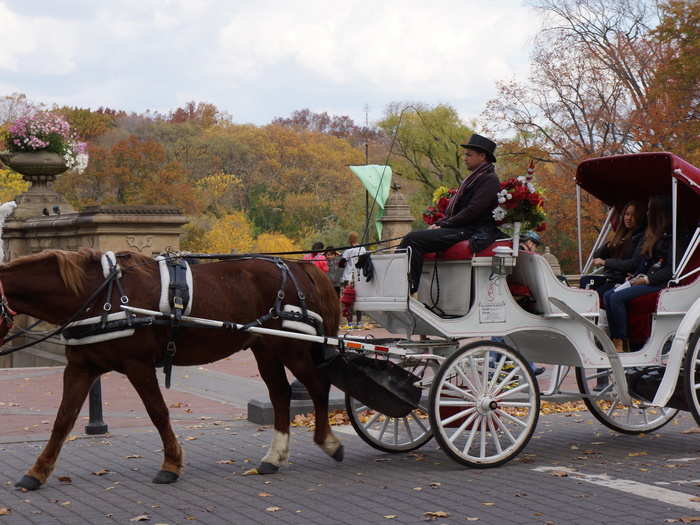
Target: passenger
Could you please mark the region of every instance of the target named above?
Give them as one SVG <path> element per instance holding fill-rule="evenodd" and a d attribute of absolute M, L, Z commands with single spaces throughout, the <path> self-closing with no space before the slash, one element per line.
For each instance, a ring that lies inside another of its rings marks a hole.
<path fill-rule="evenodd" d="M 537 247 L 541 244 L 541 240 L 540 235 L 533 231 L 527 231 L 520 235 L 520 249 L 524 251 L 536 253 L 537 251 Z"/>
<path fill-rule="evenodd" d="M 329 269 L 328 263 L 325 256 L 321 251 L 325 248 L 323 243 L 319 241 L 320 242 L 315 242 L 312 246 L 312 253 L 308 253 L 303 256 L 303 260 L 311 262 L 325 273 L 328 273 Z"/>
<path fill-rule="evenodd" d="M 608 290 L 604 295 L 604 300 L 611 338 L 617 352 L 623 352 L 627 342 L 627 305 L 630 300 L 643 295 L 654 292 L 666 287 L 672 276 L 672 238 L 671 229 L 672 215 L 670 198 L 663 196 L 654 196 L 649 199 L 647 215 L 647 224 L 640 247 L 641 261 L 635 271 L 635 275 L 618 288 Z"/>
<path fill-rule="evenodd" d="M 620 224 L 613 237 L 594 253 L 592 265 L 605 268 L 601 274 L 583 276 L 580 281 L 580 287 L 594 289 L 598 292 L 602 302 L 604 294 L 616 285 L 624 282 L 631 272 L 635 270 L 639 264 L 640 258 L 639 250 L 644 233 L 645 220 L 644 213 L 645 208 L 643 204 L 634 201 L 627 204 L 623 209 Z"/>
<path fill-rule="evenodd" d="M 411 293 L 417 292 L 422 271 L 424 254 L 436 251 L 444 251 L 458 242 L 469 239 L 473 254 L 481 251 L 494 242 L 498 235 L 498 230 L 492 212 L 498 204 L 497 193 L 501 187 L 493 165 L 496 161 L 494 154 L 496 144 L 488 138 L 473 133 L 467 143 L 460 145 L 465 148 L 464 157 L 465 163 L 471 175 L 462 181 L 456 193 L 449 201 L 444 218 L 438 221 L 425 230 L 411 232 L 403 238 L 399 248 L 411 248 L 410 263 L 410 279 Z"/>

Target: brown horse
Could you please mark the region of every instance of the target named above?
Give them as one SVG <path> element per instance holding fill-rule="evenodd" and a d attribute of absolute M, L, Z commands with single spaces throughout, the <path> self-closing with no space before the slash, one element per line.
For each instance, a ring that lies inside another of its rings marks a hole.
<path fill-rule="evenodd" d="M 86 345 L 67 347 L 62 399 L 49 441 L 35 463 L 15 486 L 33 490 L 39 488 L 53 471 L 63 443 L 72 428 L 92 384 L 102 374 L 113 370 L 125 374 L 140 396 L 163 441 L 164 461 L 153 483 L 171 483 L 177 480 L 183 469 L 183 454 L 170 423 L 169 414 L 157 381 L 155 364 L 161 361 L 169 339 L 169 328 L 165 326 L 138 327 L 133 336 Z M 316 369 L 312 354 L 316 351 L 309 342 L 219 329 L 179 328 L 173 364 L 185 366 L 210 363 L 251 347 L 274 408 L 274 438 L 258 469 L 260 473 L 273 473 L 286 462 L 289 452 L 290 390 L 284 367 L 288 368 L 306 387 L 314 403 L 316 422 L 314 442 L 337 461 L 342 461 L 343 447 L 329 427 L 327 414 L 330 383 Z M 4 286 L 6 305 L 15 311 L 58 325 L 69 319 L 104 281 L 99 252 L 84 250 L 77 252 L 53 250 L 20 258 L 0 267 L 0 284 Z M 194 295 L 191 316 L 242 323 L 253 321 L 269 311 L 282 283 L 281 270 L 269 260 L 246 258 L 192 265 Z M 306 300 L 308 308 L 322 316 L 325 335 L 336 336 L 339 318 L 338 303 L 332 284 L 314 264 L 286 261 Z M 122 284 L 131 306 L 159 310 L 160 279 L 156 261 L 136 253 L 122 252 L 116 256 L 123 273 Z M 99 316 L 106 298 L 106 290 L 79 318 Z M 298 296 L 291 278 L 285 284 L 286 304 L 299 305 Z M 108 302 L 119 305 L 119 295 L 116 286 Z M 265 323 L 268 328 L 282 328 L 278 318 Z M 6 322 L 0 329 L 0 336 L 5 337 L 8 328 Z"/>

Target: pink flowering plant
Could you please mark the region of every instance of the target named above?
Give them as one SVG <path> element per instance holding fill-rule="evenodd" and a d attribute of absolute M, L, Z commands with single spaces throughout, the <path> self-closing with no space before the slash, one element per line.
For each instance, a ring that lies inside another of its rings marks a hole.
<path fill-rule="evenodd" d="M 36 111 L 22 116 L 9 125 L 5 133 L 5 143 L 10 152 L 48 151 L 61 155 L 69 169 L 75 166 L 78 161 L 78 156 L 86 152 L 86 144 L 79 141 L 76 135 L 71 130 L 67 121 L 57 114 L 45 111 Z"/>

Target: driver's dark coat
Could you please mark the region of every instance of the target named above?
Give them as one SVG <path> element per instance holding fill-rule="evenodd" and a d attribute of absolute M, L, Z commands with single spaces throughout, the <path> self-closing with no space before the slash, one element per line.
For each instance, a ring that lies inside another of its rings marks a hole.
<path fill-rule="evenodd" d="M 469 239 L 475 252 L 483 249 L 494 242 L 498 235 L 498 230 L 492 213 L 498 204 L 497 194 L 500 189 L 500 183 L 492 163 L 488 168 L 477 176 L 465 190 L 456 203 L 453 215 L 436 222 L 441 228 L 457 229 L 463 232 L 463 238 Z M 462 184 L 469 183 L 469 178 Z"/>

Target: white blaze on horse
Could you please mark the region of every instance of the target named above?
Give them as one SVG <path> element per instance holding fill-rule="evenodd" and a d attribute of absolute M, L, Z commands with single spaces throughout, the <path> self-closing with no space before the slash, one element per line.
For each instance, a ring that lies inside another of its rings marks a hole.
<path fill-rule="evenodd" d="M 173 365 L 188 366 L 210 363 L 247 348 L 252 350 L 273 404 L 275 433 L 269 450 L 258 467 L 259 473 L 272 473 L 285 463 L 289 454 L 290 388 L 285 371 L 285 366 L 305 385 L 313 401 L 316 420 L 314 440 L 326 454 L 339 461 L 343 458 L 343 446 L 330 430 L 327 414 L 330 382 L 318 370 L 314 361 L 321 349 L 310 342 L 249 333 L 238 329 L 216 330 L 191 326 L 176 328 L 175 335 L 169 321 L 136 327 L 132 335 L 108 340 L 98 336 L 93 343 L 67 347 L 62 399 L 49 441 L 35 463 L 17 483 L 18 487 L 33 490 L 45 483 L 53 470 L 63 443 L 72 428 L 92 384 L 103 373 L 115 371 L 125 374 L 138 393 L 163 441 L 164 461 L 153 482 L 171 483 L 177 480 L 183 470 L 183 454 L 170 423 L 169 413 L 156 378 L 156 365 L 168 362 L 167 349 L 176 350 L 171 360 Z M 105 301 L 118 306 L 127 295 L 129 305 L 158 311 L 161 294 L 161 279 L 157 262 L 150 258 L 129 252 L 117 253 L 116 260 L 121 271 L 104 274 L 101 253 L 87 250 L 76 252 L 52 250 L 20 258 L 0 267 L 0 284 L 5 286 L 2 298 L 0 336 L 4 338 L 10 327 L 13 310 L 57 325 L 102 315 Z M 321 271 L 312 264 L 268 258 L 241 257 L 237 259 L 192 266 L 193 295 L 190 315 L 245 324 L 260 320 L 268 328 L 281 328 L 283 320 L 276 315 L 281 305 L 295 305 L 306 314 L 306 308 L 320 315 L 322 321 L 317 328 L 326 336 L 336 336 L 339 319 L 338 301 L 331 283 Z M 109 318 L 108 325 L 130 330 L 124 315 Z M 110 278 L 114 285 L 103 285 Z"/>

